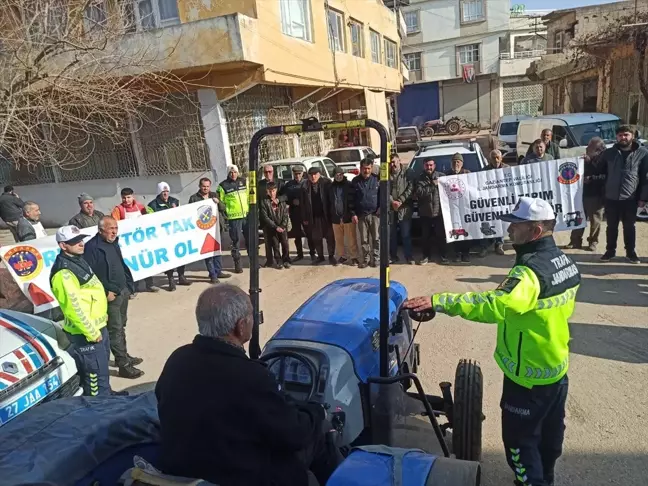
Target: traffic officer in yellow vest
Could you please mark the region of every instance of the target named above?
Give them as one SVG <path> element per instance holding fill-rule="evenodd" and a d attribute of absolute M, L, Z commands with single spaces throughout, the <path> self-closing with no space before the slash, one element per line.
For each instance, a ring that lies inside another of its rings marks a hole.
<path fill-rule="evenodd" d="M 59 304 L 64 317 L 63 328 L 71 344 L 71 354 L 74 358 L 80 375 L 82 388 L 85 396 L 110 395 L 108 362 L 110 353 L 109 338 L 107 330 L 107 297 L 103 286 L 82 256 L 84 251 L 84 234 L 75 226 L 63 226 L 56 232 L 56 240 L 61 250 L 55 261 L 50 274 L 50 282 L 53 293 Z"/>
<path fill-rule="evenodd" d="M 239 176 L 239 169 L 235 164 L 228 166 L 228 175 L 227 179 L 221 182 L 218 188 L 218 197 L 225 206 L 225 213 L 227 218 L 231 243 L 231 254 L 233 258 L 235 268 L 234 273 L 242 273 L 240 246 L 240 237 L 242 232 L 244 238 L 246 248 L 247 248 L 249 236 L 248 222 L 247 217 L 249 212 L 248 193 L 248 188 L 247 181 L 243 178 Z"/>
<path fill-rule="evenodd" d="M 478 322 L 498 324 L 497 342 L 494 358 L 504 374 L 503 394 L 501 399 L 503 439 L 507 460 L 514 472 L 516 485 L 551 486 L 554 482 L 554 465 L 561 454 L 564 435 L 565 404 L 568 388 L 569 327 L 568 320 L 574 311 L 576 295 L 581 279 L 577 265 L 558 248 L 554 240 L 555 214 L 550 204 L 544 200 L 521 197 L 512 212 L 500 218 L 510 224 L 508 232 L 517 255 L 515 265 L 506 278 L 495 290 L 463 294 L 443 293 L 408 300 L 403 307 L 420 311 L 432 309 L 438 312 Z"/>

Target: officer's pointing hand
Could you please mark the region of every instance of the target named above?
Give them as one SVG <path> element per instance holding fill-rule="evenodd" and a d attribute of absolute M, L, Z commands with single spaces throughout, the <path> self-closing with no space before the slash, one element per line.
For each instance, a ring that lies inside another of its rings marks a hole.
<path fill-rule="evenodd" d="M 432 300 L 430 296 L 423 296 L 419 297 L 416 297 L 405 301 L 402 307 L 406 309 L 411 309 L 417 312 L 423 311 L 427 310 L 432 309 Z"/>

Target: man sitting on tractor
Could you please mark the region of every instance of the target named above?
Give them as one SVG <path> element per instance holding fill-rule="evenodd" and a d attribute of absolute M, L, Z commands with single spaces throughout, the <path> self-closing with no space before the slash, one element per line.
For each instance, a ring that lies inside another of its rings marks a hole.
<path fill-rule="evenodd" d="M 568 390 L 569 334 L 568 320 L 574 311 L 576 295 L 581 279 L 578 269 L 574 262 L 557 247 L 552 234 L 555 226 L 555 214 L 550 204 L 544 200 L 521 197 L 512 213 L 501 216 L 502 221 L 511 222 L 508 231 L 517 254 L 515 266 L 496 290 L 464 294 L 442 293 L 408 300 L 402 307 L 422 311 L 431 309 L 453 316 L 459 316 L 472 321 L 498 324 L 499 329 L 495 355 L 495 360 L 505 375 L 501 402 L 503 437 L 507 460 L 515 475 L 515 483 L 519 486 L 550 486 L 554 484 L 554 465 L 563 451 L 565 404 Z"/>
<path fill-rule="evenodd" d="M 252 306 L 248 295 L 238 287 L 223 284 L 206 290 L 199 296 L 196 311 L 199 333 L 192 342 L 177 349 L 168 359 L 156 386 L 161 433 L 160 466 L 165 474 L 201 479 L 223 486 L 273 485 L 292 486 L 324 485 L 340 461 L 336 451 L 328 452 L 323 435 L 325 414 L 322 405 L 311 403 L 296 403 L 278 389 L 277 382 L 264 364 L 251 360 L 246 356 L 244 344 L 251 339 L 253 324 Z"/>

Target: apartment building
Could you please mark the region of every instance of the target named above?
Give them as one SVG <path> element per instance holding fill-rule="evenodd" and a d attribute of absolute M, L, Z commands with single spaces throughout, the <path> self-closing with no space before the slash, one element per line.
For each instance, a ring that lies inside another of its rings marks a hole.
<path fill-rule="evenodd" d="M 389 127 L 389 98 L 402 89 L 403 73 L 398 15 L 378 0 L 240 0 L 236 1 L 184 0 L 133 0 L 134 27 L 125 33 L 121 41 L 125 50 L 152 50 L 160 52 L 158 68 L 173 72 L 199 86 L 181 106 L 176 103 L 162 111 L 166 114 L 132 131 L 129 144 L 116 146 L 105 140 L 95 140 L 84 164 L 74 171 L 47 166 L 35 172 L 21 171 L 10 165 L 0 168 L 1 184 L 14 184 L 23 199 L 33 199 L 42 203 L 45 224 L 63 224 L 78 210 L 75 195 L 83 191 L 94 196 L 98 209 L 107 210 L 118 202 L 121 188 L 130 186 L 144 203 L 155 197 L 156 183 L 164 179 L 183 202 L 196 190 L 199 178 L 205 176 L 217 181 L 226 178 L 226 165 L 235 163 L 244 168 L 247 164 L 249 142 L 254 132 L 263 126 L 293 123 L 310 116 L 325 120 L 371 117 Z M 261 148 L 261 161 L 320 154 L 337 145 L 339 133 L 285 135 L 265 141 Z M 96 0 L 85 14 L 96 24 L 101 24 L 119 0 Z M 378 137 L 369 131 L 360 130 L 350 135 L 358 142 L 378 148 Z"/>

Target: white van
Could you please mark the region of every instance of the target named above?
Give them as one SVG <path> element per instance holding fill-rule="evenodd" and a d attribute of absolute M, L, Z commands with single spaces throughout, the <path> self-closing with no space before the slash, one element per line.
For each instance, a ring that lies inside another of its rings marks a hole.
<path fill-rule="evenodd" d="M 502 154 L 505 163 L 517 161 L 517 133 L 519 124 L 522 120 L 531 119 L 530 115 L 504 115 L 497 121 L 493 127 L 491 148 L 498 149 Z"/>
<path fill-rule="evenodd" d="M 602 113 L 575 113 L 573 114 L 557 114 L 541 116 L 520 121 L 517 133 L 517 158 L 518 162 L 525 156 L 529 148 L 535 140 L 540 138 L 543 129 L 552 129 L 552 141 L 559 144 L 561 157 L 578 157 L 584 155 L 585 149 L 591 138 L 596 137 L 602 138 L 607 145 L 616 142 L 616 130 L 622 121 L 617 115 Z"/>

